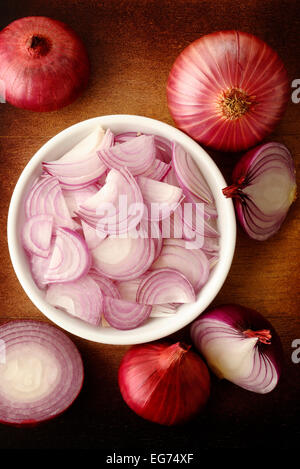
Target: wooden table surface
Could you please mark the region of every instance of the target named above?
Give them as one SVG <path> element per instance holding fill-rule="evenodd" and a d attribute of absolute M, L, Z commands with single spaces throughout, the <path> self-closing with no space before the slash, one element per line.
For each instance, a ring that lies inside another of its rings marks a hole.
<path fill-rule="evenodd" d="M 291 81 L 300 77 L 299 56 L 300 15 L 298 2 L 294 0 L 247 1 L 243 0 L 124 0 L 63 0 L 37 0 L 25 1 L 11 0 L 1 3 L 0 28 L 17 18 L 33 15 L 49 16 L 66 22 L 79 33 L 87 47 L 91 62 L 91 78 L 88 88 L 75 103 L 57 112 L 42 114 L 17 109 L 7 104 L 0 104 L 1 244 L 1 267 L 0 271 L 1 301 L 0 319 L 29 318 L 48 321 L 33 305 L 22 289 L 14 273 L 9 257 L 5 232 L 8 207 L 11 195 L 20 173 L 33 154 L 50 138 L 65 128 L 77 122 L 100 115 L 125 113 L 144 115 L 173 125 L 167 106 L 165 88 L 169 71 L 177 55 L 192 41 L 204 34 L 221 29 L 239 29 L 258 35 L 277 51 L 284 61 Z M 117 372 L 120 361 L 127 347 L 96 344 L 70 335 L 82 354 L 85 366 L 86 377 L 82 393 L 70 409 L 56 420 L 29 430 L 0 426 L 0 448 L 95 448 L 102 451 L 104 457 L 114 451 L 123 454 L 137 454 L 143 450 L 147 452 L 187 451 L 195 453 L 199 459 L 203 448 L 232 447 L 290 447 L 299 442 L 300 398 L 300 365 L 292 362 L 292 341 L 300 337 L 299 298 L 299 198 L 291 209 L 281 231 L 267 242 L 254 242 L 238 229 L 236 252 L 229 276 L 213 304 L 233 302 L 257 309 L 271 321 L 281 337 L 285 355 L 284 372 L 279 386 L 269 395 L 258 395 L 241 389 L 227 382 L 213 380 L 212 394 L 205 410 L 197 419 L 181 427 L 165 428 L 143 420 L 134 414 L 122 401 L 117 384 Z M 286 144 L 300 165 L 300 104 L 290 102 L 286 114 L 274 133 L 268 138 Z M 238 155 L 209 152 L 228 180 Z M 175 333 L 172 338 L 189 340 L 189 327 Z"/>

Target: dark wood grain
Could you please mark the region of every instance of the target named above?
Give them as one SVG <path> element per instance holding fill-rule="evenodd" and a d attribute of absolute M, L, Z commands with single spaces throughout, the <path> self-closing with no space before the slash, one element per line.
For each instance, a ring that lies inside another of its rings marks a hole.
<path fill-rule="evenodd" d="M 49 16 L 66 22 L 78 32 L 87 46 L 92 66 L 91 78 L 88 88 L 74 104 L 57 112 L 41 114 L 16 109 L 7 104 L 0 104 L 0 159 L 1 193 L 0 201 L 2 234 L 0 245 L 2 262 L 0 271 L 1 299 L 0 321 L 17 318 L 45 319 L 33 305 L 20 286 L 10 263 L 5 232 L 8 207 L 13 188 L 24 166 L 41 145 L 61 130 L 79 121 L 101 115 L 123 113 L 144 115 L 172 124 L 166 102 L 165 85 L 170 68 L 178 53 L 192 41 L 204 34 L 221 29 L 240 29 L 258 35 L 276 49 L 284 61 L 291 79 L 300 78 L 299 58 L 299 39 L 300 21 L 299 6 L 296 0 L 285 1 L 191 0 L 131 0 L 125 1 L 41 0 L 23 1 L 1 2 L 0 28 L 19 17 L 33 15 Z M 29 431 L 0 426 L 0 448 L 96 448 L 108 454 L 118 450 L 124 454 L 130 448 L 151 451 L 181 450 L 200 451 L 204 448 L 231 447 L 292 447 L 299 439 L 300 399 L 300 365 L 291 361 L 292 340 L 300 337 L 299 291 L 299 199 L 291 209 L 281 231 L 271 239 L 263 243 L 252 241 L 239 229 L 236 250 L 232 267 L 226 282 L 213 304 L 236 302 L 259 310 L 272 321 L 282 339 L 285 356 L 285 366 L 281 383 L 270 395 L 262 396 L 247 392 L 227 382 L 213 381 L 212 395 L 205 411 L 193 422 L 178 428 L 164 428 L 142 420 L 130 411 L 121 399 L 117 383 L 117 369 L 127 347 L 96 344 L 71 336 L 83 355 L 86 373 L 85 385 L 79 398 L 66 413 L 54 421 Z M 300 105 L 290 102 L 283 120 L 270 138 L 285 143 L 294 155 L 298 170 L 300 158 Z M 209 151 L 228 180 L 238 157 Z M 189 341 L 189 327 L 171 337 Z"/>

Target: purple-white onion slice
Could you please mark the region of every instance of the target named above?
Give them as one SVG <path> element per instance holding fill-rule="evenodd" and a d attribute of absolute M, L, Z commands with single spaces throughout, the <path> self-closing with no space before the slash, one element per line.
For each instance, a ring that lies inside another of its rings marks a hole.
<path fill-rule="evenodd" d="M 44 214 L 53 216 L 54 222 L 54 227 L 61 226 L 73 229 L 74 225 L 73 221 L 71 217 L 60 186 L 57 178 L 47 175 L 43 175 L 35 181 L 28 194 L 25 201 L 25 212 L 27 219 L 36 215 L 40 215 Z"/>
<path fill-rule="evenodd" d="M 279 230 L 286 216 L 291 205 L 296 197 L 296 186 L 295 167 L 292 156 L 287 148 L 282 144 L 275 142 L 260 145 L 247 152 L 238 162 L 234 169 L 232 177 L 233 184 L 223 190 L 225 197 L 234 197 L 236 212 L 240 223 L 244 230 L 251 238 L 262 241 L 268 239 Z"/>
<path fill-rule="evenodd" d="M 53 251 L 50 260 L 47 271 L 45 272 L 44 279 L 46 283 L 58 283 L 74 281 L 87 274 L 91 264 L 91 256 L 86 243 L 84 239 L 76 232 L 67 228 L 57 228 Z"/>
<path fill-rule="evenodd" d="M 120 299 L 121 297 L 118 287 L 112 280 L 99 274 L 99 273 L 96 269 L 92 268 L 91 268 L 89 272 L 89 276 L 97 283 L 101 290 L 103 295 L 111 297 L 116 299 Z"/>
<path fill-rule="evenodd" d="M 140 304 L 135 303 L 109 297 L 104 297 L 104 316 L 109 325 L 117 329 L 125 330 L 129 330 L 137 327 L 143 324 L 149 317 L 152 309 L 150 305 Z"/>
<path fill-rule="evenodd" d="M 41 214 L 30 217 L 25 223 L 22 232 L 22 240 L 24 248 L 32 254 L 36 254 L 38 256 L 46 258 L 48 257 L 50 252 L 50 248 L 53 226 L 53 215 Z"/>
<path fill-rule="evenodd" d="M 156 159 L 149 169 L 141 174 L 141 176 L 147 177 L 154 180 L 161 181 L 165 178 L 169 171 L 170 171 L 171 167 L 170 165 L 165 163 L 158 159 Z"/>
<path fill-rule="evenodd" d="M 181 272 L 191 283 L 196 293 L 198 292 L 203 285 L 207 282 L 209 274 L 209 262 L 204 252 L 200 249 L 187 249 L 185 240 L 179 239 L 165 239 L 163 245 L 162 250 L 160 255 L 152 265 L 150 270 L 154 270 L 166 268 L 170 268 Z"/>
<path fill-rule="evenodd" d="M 101 274 L 111 279 L 120 281 L 125 280 L 129 280 L 140 277 L 143 273 L 147 271 L 153 262 L 155 254 L 155 249 L 153 240 L 149 238 L 134 238 L 128 235 L 126 238 L 120 237 L 108 237 L 95 249 L 91 251 L 93 262 L 93 267 Z"/>
<path fill-rule="evenodd" d="M 145 217 L 150 220 L 157 221 L 164 219 L 180 205 L 184 197 L 181 189 L 176 186 L 172 186 L 166 183 L 141 176 L 137 176 L 137 180 L 145 204 L 147 208 Z"/>
<path fill-rule="evenodd" d="M 105 185 L 94 195 L 85 201 L 80 207 L 76 214 L 81 219 L 94 228 L 104 233 L 112 235 L 121 235 L 128 232 L 135 227 L 139 223 L 143 216 L 144 211 L 143 198 L 139 187 L 135 179 L 127 169 L 125 168 L 118 170 L 112 169 L 108 174 Z"/>
<path fill-rule="evenodd" d="M 0 326 L 0 422 L 16 426 L 32 426 L 41 422 L 54 418 L 63 412 L 71 405 L 78 395 L 82 387 L 84 375 L 82 360 L 77 348 L 65 333 L 51 325 L 43 322 L 28 320 L 19 320 L 9 322 Z"/>
<path fill-rule="evenodd" d="M 106 170 L 106 165 L 100 161 L 97 155 L 97 151 L 101 149 L 113 145 L 114 136 L 108 128 L 105 134 L 103 129 L 99 127 L 59 159 L 55 161 L 43 162 L 43 169 L 53 176 L 57 177 L 60 182 L 64 190 L 73 190 L 74 187 L 81 188 L 97 181 Z"/>
<path fill-rule="evenodd" d="M 205 203 L 214 204 L 214 200 L 208 185 L 201 172 L 198 166 L 191 156 L 177 143 L 173 141 L 172 148 L 172 163 L 179 183 L 182 188 L 185 195 L 187 190 L 189 192 Z"/>
<path fill-rule="evenodd" d="M 195 301 L 195 292 L 193 287 L 187 278 L 181 273 L 173 269 L 167 268 L 164 268 L 150 272 L 140 284 L 138 289 L 136 298 L 138 303 L 153 305 L 171 303 L 190 303 Z"/>
<path fill-rule="evenodd" d="M 120 170 L 125 167 L 130 171 L 133 176 L 136 176 L 142 174 L 150 168 L 155 163 L 156 150 L 153 136 L 140 135 L 140 136 L 131 139 L 123 143 L 120 143 L 109 148 L 101 148 L 97 153 L 101 161 L 107 168 Z"/>
<path fill-rule="evenodd" d="M 61 310 L 86 322 L 96 326 L 100 325 L 101 318 L 103 311 L 103 295 L 98 283 L 89 275 L 87 275 L 75 281 L 66 283 L 57 283 L 49 285 L 46 294 L 46 301 L 51 305 Z"/>
<path fill-rule="evenodd" d="M 191 326 L 191 336 L 194 344 L 204 357 L 211 368 L 219 377 L 224 378 L 245 389 L 259 393 L 267 393 L 273 390 L 277 384 L 281 373 L 282 349 L 280 340 L 272 325 L 258 312 L 238 305 L 230 304 L 217 307 L 203 313 Z"/>

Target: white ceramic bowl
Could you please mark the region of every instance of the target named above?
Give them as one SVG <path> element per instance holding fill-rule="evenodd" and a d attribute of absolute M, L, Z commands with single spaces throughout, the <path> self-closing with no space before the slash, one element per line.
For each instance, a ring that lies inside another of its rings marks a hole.
<path fill-rule="evenodd" d="M 182 328 L 194 320 L 214 299 L 224 283 L 231 265 L 235 247 L 236 231 L 236 223 L 232 201 L 224 197 L 221 190 L 226 184 L 224 179 L 217 166 L 207 153 L 194 141 L 184 133 L 167 124 L 145 117 L 130 115 L 111 115 L 90 119 L 76 124 L 66 129 L 51 139 L 39 149 L 26 166 L 17 183 L 11 199 L 8 216 L 8 243 L 10 255 L 15 272 L 23 288 L 33 303 L 46 317 L 65 330 L 78 336 L 96 342 L 110 344 L 133 344 L 146 342 L 162 338 Z M 38 289 L 31 276 L 27 259 L 20 241 L 20 232 L 24 222 L 24 203 L 25 197 L 34 180 L 41 172 L 41 161 L 56 160 L 88 134 L 94 127 L 99 124 L 104 128 L 109 128 L 114 132 L 137 131 L 159 135 L 178 142 L 195 159 L 208 183 L 214 196 L 218 213 L 218 224 L 220 235 L 220 258 L 208 281 L 201 290 L 195 303 L 182 305 L 172 317 L 151 318 L 141 326 L 135 329 L 123 331 L 112 328 L 95 327 L 54 308 L 46 303 L 43 292 Z"/>

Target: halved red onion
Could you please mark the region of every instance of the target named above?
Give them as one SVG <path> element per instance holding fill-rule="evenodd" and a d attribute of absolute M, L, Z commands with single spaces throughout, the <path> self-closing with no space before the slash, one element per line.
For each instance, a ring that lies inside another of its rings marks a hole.
<path fill-rule="evenodd" d="M 121 297 L 118 287 L 112 280 L 99 274 L 99 273 L 96 269 L 92 268 L 91 268 L 88 275 L 97 283 L 101 290 L 103 295 L 111 297 L 116 299 L 120 299 Z"/>
<path fill-rule="evenodd" d="M 257 311 L 237 305 L 230 304 L 220 306 L 207 311 L 200 316 L 191 326 L 191 336 L 195 346 L 205 358 L 211 368 L 219 377 L 224 378 L 248 390 L 259 393 L 267 393 L 273 390 L 277 384 L 281 373 L 282 349 L 280 340 L 272 325 Z"/>
<path fill-rule="evenodd" d="M 173 142 L 172 147 L 172 163 L 179 183 L 182 188 L 185 195 L 187 191 L 194 195 L 203 202 L 210 204 L 214 204 L 214 200 L 208 185 L 201 172 L 198 166 L 191 156 L 177 142 Z"/>
<path fill-rule="evenodd" d="M 97 127 L 92 133 L 82 140 L 72 149 L 56 161 L 43 162 L 43 169 L 53 176 L 56 176 L 65 190 L 73 190 L 74 185 L 77 189 L 95 182 L 106 171 L 106 167 L 99 159 L 96 152 L 103 147 L 108 147 L 113 144 L 113 135 L 109 129 L 104 137 L 104 131 L 101 127 Z"/>
<path fill-rule="evenodd" d="M 53 215 L 41 214 L 29 218 L 25 223 L 22 232 L 22 240 L 24 248 L 31 253 L 46 258 L 49 256 L 53 225 Z"/>
<path fill-rule="evenodd" d="M 169 216 L 171 212 L 175 210 L 184 198 L 181 188 L 148 178 L 138 175 L 137 180 L 145 204 L 147 208 L 147 214 L 144 216 L 153 221 L 158 221 Z"/>
<path fill-rule="evenodd" d="M 43 175 L 35 181 L 28 194 L 25 201 L 25 213 L 27 218 L 31 218 L 32 216 L 45 214 L 48 215 L 52 215 L 54 219 L 54 226 L 60 226 L 67 227 L 72 229 L 75 226 L 71 217 L 60 186 L 58 179 L 54 177 L 46 175 Z"/>
<path fill-rule="evenodd" d="M 165 239 L 162 248 L 161 254 L 151 266 L 150 270 L 154 270 L 166 268 L 170 268 L 181 272 L 190 282 L 196 293 L 206 283 L 209 275 L 209 265 L 208 260 L 204 252 L 200 249 L 186 249 L 186 241 L 179 239 L 172 239 Z"/>
<path fill-rule="evenodd" d="M 47 283 L 55 283 L 70 282 L 78 279 L 87 273 L 91 264 L 91 256 L 85 241 L 78 233 L 67 228 L 57 228 L 55 241 L 53 251 L 47 271 L 45 273 L 44 278 Z"/>
<path fill-rule="evenodd" d="M 104 233 L 112 235 L 120 235 L 128 232 L 138 224 L 142 218 L 144 210 L 143 199 L 140 189 L 135 179 L 125 167 L 119 170 L 112 169 L 108 174 L 105 185 L 94 195 L 85 201 L 77 212 L 78 217 L 94 228 Z"/>
<path fill-rule="evenodd" d="M 101 161 L 107 168 L 120 170 L 125 167 L 130 171 L 132 175 L 136 176 L 145 172 L 152 166 L 155 160 L 156 150 L 153 136 L 140 135 L 140 136 L 131 139 L 123 143 L 120 143 L 109 148 L 100 148 L 97 153 Z"/>
<path fill-rule="evenodd" d="M 83 383 L 84 373 L 82 360 L 77 348 L 65 333 L 51 325 L 43 322 L 28 320 L 18 320 L 9 322 L 0 326 L 0 341 L 3 353 L 0 363 L 0 422 L 16 426 L 36 425 L 40 422 L 54 418 L 63 412 L 71 405 L 78 395 Z"/>
<path fill-rule="evenodd" d="M 233 184 L 222 190 L 225 196 L 234 198 L 237 215 L 242 227 L 251 238 L 259 240 L 264 240 L 269 238 L 279 230 L 283 222 L 292 203 L 296 197 L 296 188 L 295 167 L 292 156 L 287 148 L 282 144 L 274 142 L 260 145 L 246 153 L 238 162 L 233 172 Z"/>
<path fill-rule="evenodd" d="M 93 325 L 98 326 L 100 323 L 103 310 L 103 297 L 102 292 L 98 284 L 89 274 L 73 282 L 63 283 L 57 283 L 49 285 L 46 294 L 46 301 L 51 305 L 67 313 Z"/>
<path fill-rule="evenodd" d="M 109 278 L 121 281 L 137 278 L 149 269 L 154 259 L 155 253 L 155 249 L 153 240 L 149 238 L 134 238 L 127 236 L 126 238 L 108 237 L 95 249 L 91 251 L 93 262 L 93 267 L 101 274 Z"/>
<path fill-rule="evenodd" d="M 150 305 L 172 303 L 190 303 L 195 301 L 195 292 L 193 287 L 187 278 L 181 273 L 175 270 L 167 268 L 163 268 L 149 273 L 141 283 L 139 286 L 137 293 L 137 302 Z"/>
<path fill-rule="evenodd" d="M 106 320 L 112 327 L 123 330 L 129 330 L 138 327 L 146 321 L 150 315 L 152 309 L 150 305 L 139 304 L 109 297 L 104 297 L 104 316 Z"/>

